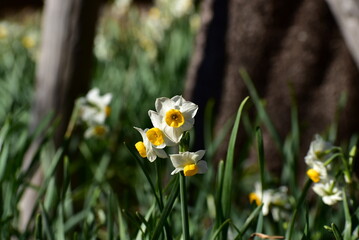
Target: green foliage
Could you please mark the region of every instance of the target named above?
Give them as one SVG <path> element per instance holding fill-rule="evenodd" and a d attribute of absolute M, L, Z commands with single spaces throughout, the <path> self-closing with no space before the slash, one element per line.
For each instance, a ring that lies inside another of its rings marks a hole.
<path fill-rule="evenodd" d="M 0 165 L 0 239 L 179 239 L 184 236 L 188 239 L 258 239 L 262 236 L 284 236 L 288 239 L 358 239 L 359 208 L 357 199 L 358 183 L 353 173 L 358 138 L 355 134 L 349 142 L 334 149 L 329 161 L 340 169 L 333 178 L 340 183 L 344 193 L 342 202 L 330 206 L 323 203 L 321 198 L 310 190 L 314 184 L 309 180 L 299 182 L 297 166 L 299 160 L 300 132 L 300 119 L 294 94 L 292 94 L 291 131 L 282 140 L 270 119 L 263 102 L 246 72 L 241 69 L 241 75 L 250 93 L 250 98 L 244 99 L 237 112 L 215 137 L 213 133 L 213 102 L 209 102 L 205 112 L 206 123 L 196 122 L 196 126 L 204 125 L 208 173 L 187 178 L 179 174 L 173 176 L 169 174 L 173 166 L 168 159 L 157 159 L 153 164 L 140 157 L 133 146 L 141 137 L 132 126 L 151 126 L 147 113 L 157 97 L 181 94 L 183 90 L 183 82 L 195 32 L 191 24 L 197 15 L 193 9 L 180 17 L 172 17 L 169 22 L 170 12 L 163 6 L 158 4 L 157 8 L 168 22 L 154 35 L 153 29 L 144 23 L 158 20 L 156 9 L 146 10 L 130 7 L 119 13 L 115 7 L 107 10 L 108 14 L 101 19 L 95 44 L 95 64 L 92 86 L 113 94 L 112 111 L 107 123 L 111 130 L 105 138 L 87 139 L 83 137 L 83 129 L 76 124 L 73 132 L 57 150 L 50 141 L 57 125 L 46 127 L 51 116 L 45 119 L 34 134 L 28 132 L 30 107 L 34 86 L 35 64 L 39 35 L 39 22 L 37 17 L 24 23 L 1 22 L 0 25 L 9 29 L 7 37 L 0 38 Z M 271 160 L 266 158 L 262 134 L 262 130 L 268 131 L 280 154 L 284 164 L 281 176 L 274 176 L 265 169 Z M 268 207 L 264 201 L 248 201 L 248 195 L 254 192 L 256 182 L 261 183 L 260 195 L 278 193 L 277 187 L 283 185 L 288 187 L 288 203 L 278 206 L 273 201 Z M 24 209 L 22 199 L 30 191 L 35 192 L 34 207 L 28 222 L 20 223 Z M 231 129 L 226 160 L 215 159 L 215 153 Z M 246 135 L 246 142 L 240 146 L 236 143 L 238 132 L 241 127 Z M 337 122 L 329 130 L 329 137 L 335 141 Z M 41 168 L 42 178 L 41 182 L 34 182 L 34 173 Z M 37 142 L 39 133 L 46 132 L 43 142 Z M 34 39 L 34 46 L 29 39 L 24 42 L 25 35 Z M 191 144 L 186 144 L 185 148 L 192 151 Z M 24 159 L 32 160 L 24 166 Z M 249 109 L 255 111 L 254 115 L 248 113 Z M 342 108 L 343 100 L 338 108 Z"/>

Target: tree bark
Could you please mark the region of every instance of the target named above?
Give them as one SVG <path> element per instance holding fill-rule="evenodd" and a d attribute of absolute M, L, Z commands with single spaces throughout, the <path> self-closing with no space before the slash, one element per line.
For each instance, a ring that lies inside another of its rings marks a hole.
<path fill-rule="evenodd" d="M 359 43 L 358 45 L 359 39 L 359 2 L 354 0 L 341 1 L 339 0 L 326 0 L 329 5 L 339 26 L 345 41 L 356 64 L 359 70 Z"/>
<path fill-rule="evenodd" d="M 208 96 L 213 97 L 216 101 L 216 131 L 222 128 L 225 122 L 234 115 L 240 103 L 249 93 L 239 73 L 239 68 L 243 67 L 247 70 L 261 97 L 266 100 L 266 109 L 282 139 L 290 132 L 291 122 L 290 118 L 291 100 L 289 85 L 293 87 L 299 110 L 300 132 L 301 136 L 300 156 L 298 167 L 303 174 L 304 168 L 304 156 L 315 133 L 323 133 L 334 119 L 339 99 L 343 91 L 349 96 L 345 110 L 340 116 L 339 139 L 347 139 L 354 133 L 358 132 L 359 128 L 355 121 L 359 114 L 358 83 L 359 73 L 329 9 L 325 1 L 298 0 L 294 1 L 272 0 L 230 0 L 226 1 L 216 0 L 205 0 L 203 6 L 202 19 L 206 19 L 198 35 L 194 54 L 188 72 L 185 97 L 199 103 L 200 109 L 204 109 Z M 282 159 L 269 134 L 263 126 L 266 159 L 271 162 L 266 166 L 274 173 L 279 173 L 282 166 Z M 223 143 L 218 151 L 216 161 L 225 157 L 227 144 Z M 196 126 L 197 140 L 203 139 L 203 131 L 197 131 L 204 121 L 203 114 Z M 239 144 L 243 144 L 245 137 L 244 132 L 240 134 Z"/>
<path fill-rule="evenodd" d="M 75 99 L 82 93 L 87 92 L 91 76 L 91 68 L 93 56 L 92 51 L 96 25 L 100 4 L 100 0 L 46 0 L 45 5 L 43 20 L 41 53 L 37 69 L 36 78 L 36 89 L 35 98 L 32 111 L 31 132 L 35 129 L 48 114 L 54 113 L 54 119 L 60 120 L 54 138 L 55 146 L 59 146 L 63 139 L 72 111 Z M 22 216 L 21 221 L 21 227 L 23 230 L 29 220 L 31 211 L 35 205 L 35 200 L 36 192 L 29 189 L 24 194 L 20 206 Z M 28 166 L 41 143 L 42 139 L 41 137 L 34 142 L 25 156 L 23 168 L 29 167 Z M 35 174 L 33 179 L 36 186 L 42 182 L 42 173 L 40 168 Z"/>

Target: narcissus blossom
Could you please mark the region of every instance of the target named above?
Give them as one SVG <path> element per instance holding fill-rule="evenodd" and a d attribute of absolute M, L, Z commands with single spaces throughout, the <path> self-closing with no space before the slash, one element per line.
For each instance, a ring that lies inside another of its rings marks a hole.
<path fill-rule="evenodd" d="M 317 194 L 322 197 L 322 201 L 326 204 L 328 205 L 332 205 L 342 200 L 342 196 L 343 192 L 337 187 L 334 180 L 328 180 L 328 181 L 316 183 L 313 187 L 313 191 Z"/>
<path fill-rule="evenodd" d="M 107 126 L 105 125 L 91 125 L 93 126 L 89 126 L 85 132 L 84 135 L 85 138 L 97 137 L 98 138 L 104 137 L 108 132 L 109 131 Z"/>
<path fill-rule="evenodd" d="M 308 153 L 305 157 L 305 161 L 310 167 L 315 161 L 319 161 L 323 162 L 327 160 L 331 155 L 331 150 L 333 149 L 333 145 L 329 142 L 324 141 L 322 137 L 318 135 L 316 135 L 314 140 L 311 142 Z"/>
<path fill-rule="evenodd" d="M 170 158 L 172 163 L 176 170 L 172 171 L 171 175 L 173 175 L 181 171 L 183 171 L 184 175 L 187 176 L 192 176 L 196 174 L 202 174 L 206 172 L 207 172 L 207 165 L 206 161 L 202 160 L 203 156 L 204 156 L 205 152 L 204 150 L 200 150 L 196 152 L 184 152 L 177 154 L 170 154 Z"/>
<path fill-rule="evenodd" d="M 111 109 L 109 105 L 112 99 L 112 94 L 108 93 L 102 96 L 100 96 L 100 92 L 98 88 L 92 88 L 88 93 L 85 98 L 81 99 L 81 104 L 80 115 L 82 120 L 86 122 L 90 125 L 98 124 L 102 124 L 104 123 L 106 118 L 110 115 Z"/>
<path fill-rule="evenodd" d="M 148 113 L 154 127 L 160 129 L 170 140 L 176 144 L 180 142 L 181 139 L 184 132 L 189 130 L 193 127 L 194 123 L 194 118 L 198 110 L 198 106 L 190 101 L 187 101 L 181 96 L 176 95 L 170 99 L 165 97 L 159 98 L 156 99 L 155 106 L 156 111 L 150 110 Z"/>
<path fill-rule="evenodd" d="M 249 194 L 249 199 L 250 203 L 254 203 L 258 206 L 263 203 L 262 212 L 265 217 L 271 212 L 274 220 L 279 221 L 279 219 L 288 213 L 284 212 L 290 208 L 289 199 L 287 194 L 288 188 L 282 185 L 279 189 L 267 189 L 263 191 L 262 190 L 261 184 L 257 182 L 255 185 L 255 191 Z"/>
<path fill-rule="evenodd" d="M 327 170 L 323 163 L 319 161 L 313 161 L 310 165 L 311 168 L 307 171 L 307 174 L 310 179 L 314 182 L 316 183 L 320 181 L 325 181 L 327 178 L 328 177 Z"/>
<path fill-rule="evenodd" d="M 161 158 L 167 158 L 166 152 L 162 149 L 166 146 L 165 142 L 164 137 L 159 129 L 154 129 L 156 128 L 142 130 L 141 128 L 133 127 L 141 134 L 143 141 L 137 142 L 135 146 L 141 157 L 145 158 L 146 156 L 148 160 L 152 162 L 156 160 L 157 156 Z"/>

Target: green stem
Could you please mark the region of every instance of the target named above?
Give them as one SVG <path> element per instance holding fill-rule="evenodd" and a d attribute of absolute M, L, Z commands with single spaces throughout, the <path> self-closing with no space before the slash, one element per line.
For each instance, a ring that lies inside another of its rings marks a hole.
<path fill-rule="evenodd" d="M 189 230 L 189 226 L 188 219 L 189 221 L 187 204 L 186 187 L 186 179 L 183 173 L 181 171 L 180 176 L 180 192 L 181 208 L 182 222 L 183 238 L 184 240 L 188 240 L 190 239 Z"/>
<path fill-rule="evenodd" d="M 298 211 L 300 211 L 302 205 L 304 201 L 312 182 L 311 181 L 310 179 L 307 179 L 302 192 L 296 204 L 295 210 L 294 211 L 288 228 L 286 234 L 286 238 L 284 238 L 289 240 L 292 239 L 293 230 Z"/>

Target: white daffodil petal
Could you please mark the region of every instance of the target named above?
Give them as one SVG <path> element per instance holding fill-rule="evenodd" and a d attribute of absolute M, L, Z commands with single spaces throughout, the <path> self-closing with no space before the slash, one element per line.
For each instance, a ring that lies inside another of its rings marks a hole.
<path fill-rule="evenodd" d="M 183 105 L 181 104 L 185 101 L 182 96 L 178 95 L 175 96 L 170 99 L 177 105 Z"/>
<path fill-rule="evenodd" d="M 193 118 L 186 118 L 185 116 L 185 121 L 183 125 L 180 128 L 180 129 L 182 132 L 190 130 L 193 126 L 195 121 L 194 120 Z"/>
<path fill-rule="evenodd" d="M 194 118 L 194 117 L 196 114 L 198 110 L 198 105 L 195 104 L 191 102 L 186 102 L 185 104 L 181 106 L 180 110 L 184 115 L 188 115 L 190 118 Z"/>
<path fill-rule="evenodd" d="M 312 188 L 314 192 L 318 195 L 322 197 L 326 195 L 325 186 L 325 184 L 320 182 L 319 183 L 315 183 Z"/>
<path fill-rule="evenodd" d="M 175 109 L 175 106 L 173 102 L 169 99 L 165 97 L 161 97 L 163 98 L 157 98 L 155 102 L 155 108 L 157 112 L 158 113 L 163 116 L 165 115 L 167 111 L 171 109 Z"/>
<path fill-rule="evenodd" d="M 325 204 L 329 205 L 333 205 L 339 201 L 342 201 L 342 192 L 338 192 L 332 195 L 326 196 L 325 195 L 322 199 Z"/>
<path fill-rule="evenodd" d="M 89 102 L 97 102 L 99 95 L 100 92 L 98 88 L 94 88 L 92 89 L 87 93 L 86 98 Z"/>
<path fill-rule="evenodd" d="M 146 153 L 147 157 L 150 162 L 154 162 L 156 160 L 157 156 L 154 150 L 153 152 L 153 149 L 147 149 L 146 147 Z"/>
<path fill-rule="evenodd" d="M 160 149 L 154 148 L 154 150 L 157 156 L 161 158 L 167 158 L 168 156 L 166 152 L 162 149 Z"/>
<path fill-rule="evenodd" d="M 112 94 L 110 93 L 105 94 L 102 98 L 103 107 L 104 106 L 105 106 L 109 105 L 112 99 Z"/>
<path fill-rule="evenodd" d="M 163 129 L 163 131 L 165 134 L 169 139 L 171 141 L 177 144 L 179 143 L 182 137 L 183 133 L 180 128 L 173 128 L 169 126 L 166 125 Z"/>
<path fill-rule="evenodd" d="M 200 150 L 194 153 L 192 158 L 197 162 L 201 160 L 202 160 L 202 159 L 204 156 L 206 151 L 204 150 Z"/>
<path fill-rule="evenodd" d="M 162 116 L 161 116 L 156 112 L 152 110 L 150 110 L 149 109 L 148 114 L 152 123 L 155 128 L 163 129 L 162 124 Z"/>
<path fill-rule="evenodd" d="M 178 172 L 183 171 L 183 168 L 178 168 L 174 169 L 171 173 L 171 175 L 177 174 Z"/>
<path fill-rule="evenodd" d="M 184 158 L 182 154 L 170 154 L 170 159 L 174 167 L 177 168 L 181 167 L 182 168 L 187 164 L 188 164 L 187 160 Z"/>

